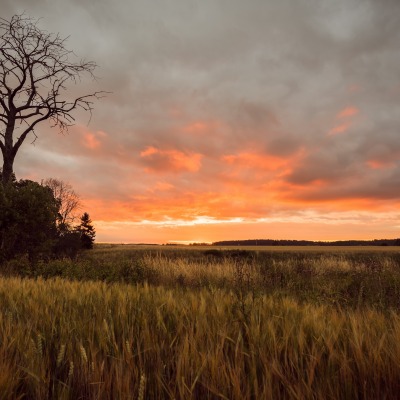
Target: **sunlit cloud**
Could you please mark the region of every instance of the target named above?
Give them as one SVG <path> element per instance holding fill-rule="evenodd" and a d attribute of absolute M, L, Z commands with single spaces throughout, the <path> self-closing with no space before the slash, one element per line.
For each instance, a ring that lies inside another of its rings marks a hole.
<path fill-rule="evenodd" d="M 207 225 L 222 224 L 239 223 L 245 220 L 242 218 L 232 218 L 220 220 L 210 216 L 204 216 L 202 217 L 196 217 L 190 220 L 175 219 L 167 218 L 165 220 L 159 221 L 143 220 L 137 223 L 137 225 L 143 225 L 164 226 L 170 226 L 175 227 L 184 226 Z"/>
<path fill-rule="evenodd" d="M 213 0 L 162 2 L 136 1 L 102 2 L 100 8 L 91 0 L 70 4 L 61 0 L 45 1 L 14 0 L 2 3 L 2 17 L 24 12 L 33 17 L 42 17 L 39 24 L 48 31 L 70 36 L 68 43 L 76 55 L 98 63 L 95 81 L 83 81 L 71 90 L 110 91 L 106 97 L 95 103 L 91 120 L 87 126 L 88 115 L 78 116 L 68 135 L 59 135 L 44 124 L 37 128 L 38 140 L 22 145 L 15 162 L 17 177 L 39 180 L 52 176 L 69 182 L 80 195 L 97 228 L 99 241 L 143 242 L 162 243 L 254 238 L 325 239 L 389 237 L 398 236 L 400 171 L 399 111 L 400 93 L 398 85 L 398 18 L 400 7 L 399 1 L 374 2 L 346 1 L 346 13 L 332 1 L 322 0 L 310 8 L 302 2 L 230 0 L 228 8 Z"/>
<path fill-rule="evenodd" d="M 331 129 L 328 133 L 328 135 L 334 135 L 346 133 L 354 123 L 354 117 L 359 113 L 359 109 L 353 106 L 350 106 L 343 109 L 337 114 L 336 118 L 338 122 L 335 127 Z"/>
<path fill-rule="evenodd" d="M 368 167 L 375 170 L 391 168 L 395 166 L 395 163 L 390 161 L 374 160 L 368 160 L 367 163 Z"/>
<path fill-rule="evenodd" d="M 338 113 L 337 118 L 339 119 L 343 119 L 351 117 L 358 114 L 360 110 L 355 107 L 351 106 L 345 108 L 340 112 Z"/>
<path fill-rule="evenodd" d="M 334 135 L 339 134 L 346 133 L 349 129 L 351 125 L 351 122 L 346 122 L 335 126 L 335 127 L 330 130 L 328 134 L 330 135 Z"/>
<path fill-rule="evenodd" d="M 164 182 L 158 181 L 154 187 L 154 189 L 149 189 L 149 191 L 159 191 L 163 192 L 172 190 L 173 188 L 174 190 L 174 185 L 171 184 L 167 182 Z"/>
<path fill-rule="evenodd" d="M 92 150 L 95 149 L 99 148 L 101 144 L 100 140 L 92 133 L 89 132 L 85 134 L 84 139 L 83 137 L 85 147 L 86 147 Z"/>
<path fill-rule="evenodd" d="M 243 153 L 227 155 L 222 156 L 222 159 L 225 163 L 242 168 L 251 168 L 274 171 L 286 167 L 290 161 L 285 158 L 268 155 L 261 154 L 257 153 L 243 152 Z"/>
<path fill-rule="evenodd" d="M 180 172 L 185 171 L 194 172 L 198 171 L 201 167 L 202 154 L 190 152 L 182 152 L 174 149 L 168 150 L 163 150 L 150 146 L 144 150 L 139 152 L 147 171 L 160 172 Z"/>
<path fill-rule="evenodd" d="M 194 121 L 196 122 L 191 122 L 182 127 L 182 133 L 197 134 L 206 134 L 211 132 L 219 126 L 216 122 Z"/>

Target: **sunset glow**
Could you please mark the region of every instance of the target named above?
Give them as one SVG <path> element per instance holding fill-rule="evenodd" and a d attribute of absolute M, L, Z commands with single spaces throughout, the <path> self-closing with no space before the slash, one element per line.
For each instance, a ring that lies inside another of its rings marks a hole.
<path fill-rule="evenodd" d="M 200 2 L 177 0 L 173 6 L 166 2 L 102 2 L 99 7 L 91 0 L 71 5 L 57 0 L 53 2 L 16 0 L 2 5 L 2 12 L 8 16 L 23 11 L 35 17 L 41 17 L 40 26 L 69 37 L 68 44 L 79 57 L 95 61 L 100 66 L 96 71 L 97 80 L 71 87 L 74 94 L 83 86 L 111 92 L 95 104 L 89 125 L 87 114 L 79 115 L 68 135 L 60 135 L 45 123 L 37 129 L 38 140 L 25 143 L 15 161 L 16 177 L 38 180 L 53 177 L 69 182 L 79 194 L 95 225 L 98 242 L 150 243 L 184 243 L 256 238 L 330 240 L 387 238 L 400 237 L 400 175 L 399 48 L 398 24 L 389 22 L 400 13 L 400 3 L 388 2 L 384 7 L 375 2 L 339 1 L 306 2 L 310 7 L 290 1 L 245 2 L 237 0 L 227 3 L 207 0 Z"/>

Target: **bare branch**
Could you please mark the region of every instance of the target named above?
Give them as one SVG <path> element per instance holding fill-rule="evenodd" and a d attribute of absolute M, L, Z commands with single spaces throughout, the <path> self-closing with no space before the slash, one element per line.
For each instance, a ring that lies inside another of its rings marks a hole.
<path fill-rule="evenodd" d="M 88 112 L 90 122 L 94 101 L 105 96 L 107 92 L 100 91 L 71 98 L 68 92 L 69 85 L 75 85 L 81 81 L 85 75 L 95 80 L 94 71 L 97 65 L 92 61 L 80 60 L 76 62 L 73 52 L 66 47 L 66 39 L 38 28 L 38 21 L 21 14 L 12 17 L 9 21 L 0 17 L 0 123 L 6 127 L 0 134 L 0 142 L 4 160 L 3 173 L 3 182 L 12 171 L 12 165 L 16 154 L 28 135 L 32 132 L 36 136 L 34 131 L 38 124 L 46 120 L 50 121 L 52 127 L 56 127 L 60 132 L 64 132 L 75 123 L 75 111 L 79 109 Z M 15 138 L 15 131 L 21 124 L 25 125 L 19 137 Z"/>
<path fill-rule="evenodd" d="M 59 214 L 58 223 L 66 226 L 70 226 L 78 216 L 78 211 L 81 207 L 81 203 L 78 193 L 77 195 L 70 184 L 58 179 L 52 178 L 47 178 L 42 184 L 45 186 L 49 187 L 52 191 L 55 198 L 59 203 Z"/>

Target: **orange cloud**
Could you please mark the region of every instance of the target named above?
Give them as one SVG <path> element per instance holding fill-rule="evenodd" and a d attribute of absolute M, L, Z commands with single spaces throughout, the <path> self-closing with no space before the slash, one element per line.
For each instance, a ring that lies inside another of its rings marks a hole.
<path fill-rule="evenodd" d="M 389 162 L 385 161 L 377 160 L 369 160 L 368 159 L 367 164 L 370 169 L 381 169 L 390 168 L 394 166 L 394 163 L 390 161 Z"/>
<path fill-rule="evenodd" d="M 189 124 L 183 127 L 183 131 L 190 133 L 202 133 L 206 131 L 209 127 L 206 123 L 201 121 L 197 121 Z"/>
<path fill-rule="evenodd" d="M 354 116 L 355 116 L 359 113 L 359 109 L 353 106 L 350 106 L 343 109 L 336 115 L 336 119 L 340 121 L 345 121 L 339 123 L 333 128 L 328 132 L 328 136 L 339 134 L 341 134 L 347 132 L 352 125 Z"/>
<path fill-rule="evenodd" d="M 201 167 L 201 163 L 203 155 L 199 153 L 187 152 L 182 152 L 178 150 L 170 149 L 172 150 L 163 150 L 150 146 L 143 150 L 140 154 L 143 162 L 146 167 L 146 171 L 159 172 L 197 172 Z"/>
<path fill-rule="evenodd" d="M 348 131 L 351 125 L 351 123 L 350 122 L 346 122 L 336 126 L 329 131 L 328 135 L 333 135 L 340 134 L 344 133 Z"/>
<path fill-rule="evenodd" d="M 128 242 L 162 242 L 183 240 L 204 242 L 229 238 L 277 237 L 282 238 L 313 238 L 322 240 L 329 230 L 336 232 L 332 239 L 343 238 L 347 233 L 350 238 L 360 237 L 346 231 L 352 226 L 369 223 L 371 218 L 370 212 L 384 212 L 396 209 L 395 205 L 384 200 L 363 198 L 358 196 L 342 198 L 329 196 L 315 199 L 315 193 L 320 192 L 325 182 L 316 181 L 306 186 L 293 185 L 278 178 L 275 171 L 271 178 L 260 180 L 265 173 L 258 178 L 249 182 L 242 180 L 234 182 L 229 186 L 224 185 L 224 180 L 219 180 L 219 186 L 212 180 L 207 190 L 197 186 L 186 188 L 156 178 L 150 188 L 123 198 L 111 200 L 86 199 L 84 207 L 89 210 L 97 228 L 100 241 L 118 241 L 119 236 Z M 256 165 L 268 172 L 270 167 L 262 157 L 250 157 L 251 153 L 244 153 L 236 156 L 230 156 L 224 160 L 229 168 L 237 164 L 239 171 L 243 165 Z M 315 232 L 302 228 L 320 223 L 321 232 Z M 142 151 L 149 156 L 159 154 L 154 149 L 148 148 Z M 351 214 L 341 215 L 342 211 Z M 253 169 L 248 176 L 253 176 Z M 347 224 L 345 230 L 342 224 Z"/>
<path fill-rule="evenodd" d="M 259 154 L 257 153 L 244 152 L 236 155 L 226 155 L 222 156 L 222 160 L 226 163 L 247 168 L 261 169 L 265 170 L 274 171 L 282 168 L 288 165 L 289 160 L 276 156 Z"/>
<path fill-rule="evenodd" d="M 167 182 L 157 182 L 154 188 L 155 190 L 160 191 L 168 191 L 174 189 L 174 186 L 171 184 Z"/>
<path fill-rule="evenodd" d="M 285 157 L 262 153 L 254 152 L 243 152 L 236 154 L 232 154 L 221 156 L 221 160 L 225 165 L 219 177 L 224 184 L 226 190 L 229 186 L 236 193 L 240 192 L 245 194 L 245 196 L 249 195 L 248 191 L 250 186 L 261 188 L 273 196 L 281 190 L 278 186 L 282 185 L 287 186 L 286 178 L 296 167 L 298 163 L 304 156 L 304 148 L 298 151 Z M 265 199 L 266 194 L 260 193 L 261 197 Z"/>
<path fill-rule="evenodd" d="M 399 206 L 398 200 L 391 201 L 356 197 L 329 199 L 298 198 L 288 191 L 285 199 L 283 190 L 273 186 L 267 187 L 243 187 L 237 191 L 232 188 L 228 191 L 220 192 L 181 192 L 176 189 L 171 189 L 168 196 L 154 192 L 147 195 L 134 196 L 130 199 L 109 201 L 103 201 L 96 199 L 85 199 L 84 204 L 85 209 L 89 209 L 93 219 L 108 221 L 126 221 L 135 222 L 146 221 L 150 224 L 169 225 L 186 225 L 192 223 L 214 223 L 238 219 L 246 220 L 263 218 L 269 220 L 287 218 L 294 219 L 296 215 L 311 212 L 315 212 L 321 219 L 325 219 L 326 215 L 343 212 L 365 213 L 372 212 L 383 212 L 392 210 Z M 317 184 L 308 190 L 316 189 Z"/>
<path fill-rule="evenodd" d="M 193 121 L 183 126 L 179 130 L 180 132 L 184 134 L 197 135 L 205 135 L 214 133 L 217 129 L 222 129 L 222 125 L 219 121 L 213 120 L 204 121 L 200 120 L 196 120 L 198 121 Z"/>
<path fill-rule="evenodd" d="M 83 139 L 83 143 L 85 147 L 92 150 L 97 149 L 101 146 L 101 142 L 100 138 L 102 138 L 106 136 L 105 132 L 99 131 L 95 132 L 97 133 L 88 132 L 84 132 Z"/>
<path fill-rule="evenodd" d="M 359 113 L 359 109 L 355 107 L 352 106 L 344 108 L 341 112 L 338 113 L 337 118 L 340 119 L 348 118 L 358 114 Z"/>
<path fill-rule="evenodd" d="M 163 196 L 165 193 L 165 196 L 170 196 L 172 191 L 176 190 L 175 186 L 173 184 L 163 181 L 157 181 L 156 183 L 149 187 L 146 191 L 151 194 L 155 196 Z"/>

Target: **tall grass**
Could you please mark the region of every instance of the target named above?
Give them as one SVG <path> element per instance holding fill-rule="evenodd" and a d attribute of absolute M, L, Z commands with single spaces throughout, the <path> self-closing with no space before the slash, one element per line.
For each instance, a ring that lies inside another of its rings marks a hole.
<path fill-rule="evenodd" d="M 118 284 L 68 282 L 62 279 L 38 280 L 2 278 L 0 282 L 1 309 L 0 318 L 0 398 L 73 399 L 81 398 L 94 399 L 134 398 L 140 395 L 153 399 L 178 398 L 233 399 L 256 398 L 270 399 L 293 398 L 371 398 L 395 398 L 400 389 L 400 319 L 397 313 L 386 315 L 373 310 L 347 312 L 322 306 L 302 305 L 288 298 L 278 299 L 265 295 L 257 297 L 246 296 L 245 303 L 252 313 L 243 314 L 234 293 L 224 290 L 203 290 L 170 289 Z"/>
<path fill-rule="evenodd" d="M 8 264 L 4 270 L 9 276 L 0 277 L 0 399 L 347 399 L 361 398 L 366 399 L 397 398 L 400 391 L 400 317 L 398 310 L 400 280 L 397 255 L 344 254 L 276 254 L 272 257 L 253 253 L 162 253 L 158 252 L 126 253 L 109 251 L 109 256 L 94 252 L 76 262 L 60 261 L 33 267 L 23 262 Z"/>
<path fill-rule="evenodd" d="M 94 251 L 84 254 L 77 261 L 65 260 L 56 260 L 31 266 L 27 260 L 12 261 L 1 268 L 2 275 L 34 278 L 39 277 L 47 278 L 59 277 L 81 281 L 85 280 L 135 284 L 142 283 L 170 288 L 182 287 L 194 290 L 208 288 L 234 290 L 242 295 L 250 292 L 255 296 L 262 294 L 269 294 L 278 297 L 290 297 L 300 302 L 356 309 L 364 307 L 372 307 L 382 311 L 400 308 L 400 251 L 391 251 L 327 252 L 289 252 L 223 251 L 212 249 L 203 251 L 195 250 L 169 249 L 163 251 L 146 249 L 138 250 L 123 247 L 118 249 L 100 247 Z"/>

